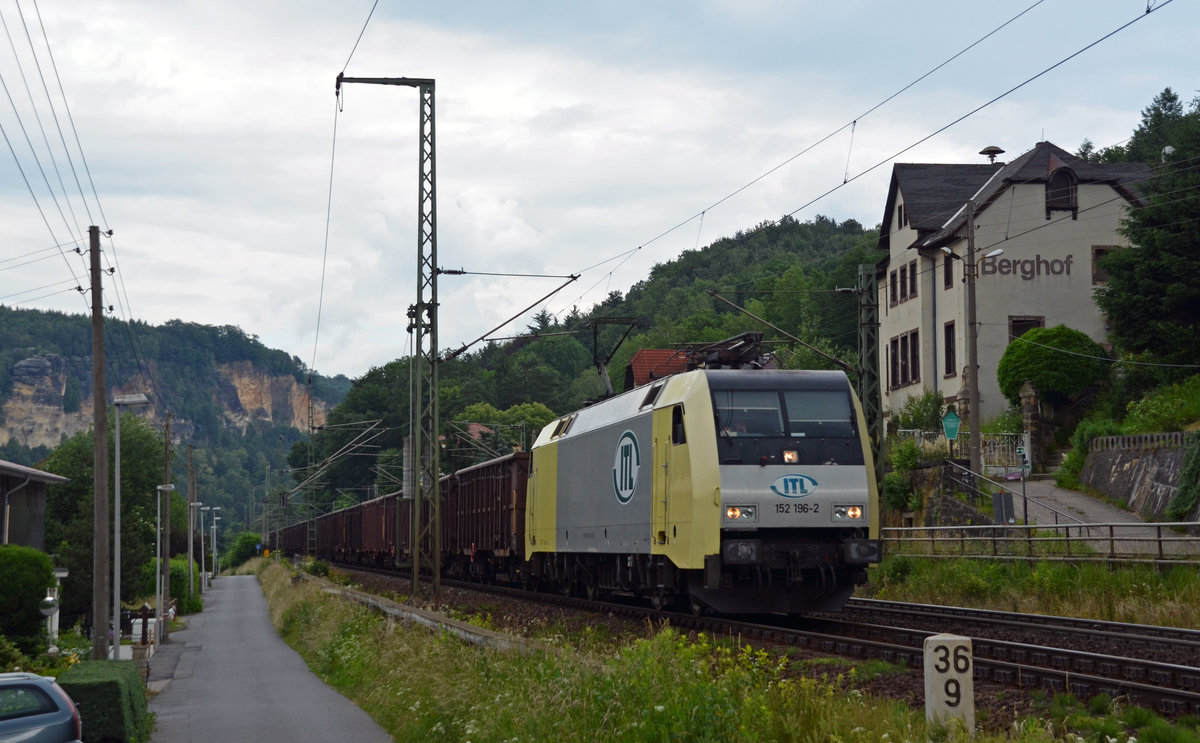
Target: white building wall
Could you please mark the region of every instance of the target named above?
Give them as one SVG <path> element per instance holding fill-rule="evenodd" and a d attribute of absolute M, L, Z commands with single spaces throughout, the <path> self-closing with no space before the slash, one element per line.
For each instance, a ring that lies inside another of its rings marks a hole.
<path fill-rule="evenodd" d="M 976 257 L 1002 247 L 1003 254 L 980 262 L 976 288 L 982 420 L 993 420 L 1009 407 L 1000 391 L 995 371 L 1009 342 L 1013 318 L 1039 318 L 1041 326 L 1052 327 L 1061 324 L 1080 330 L 1099 343 L 1106 343 L 1105 321 L 1093 299 L 1093 248 L 1126 247 L 1128 243 L 1117 231 L 1128 204 L 1112 187 L 1101 184 L 1079 184 L 1077 219 L 1066 211 L 1056 211 L 1046 220 L 1044 183 L 1012 186 L 976 216 Z M 892 232 L 888 281 L 881 288 L 880 370 L 883 382 L 884 411 L 896 412 L 907 398 L 933 388 L 949 399 L 960 395 L 967 356 L 966 300 L 962 261 L 954 261 L 951 289 L 943 289 L 943 253 L 920 258 L 915 251 L 906 249 L 917 237 L 910 228 Z M 896 387 L 891 377 L 891 339 L 916 329 L 920 333 L 920 383 Z M 917 261 L 919 274 L 917 298 L 891 304 L 890 273 Z M 954 321 L 956 368 L 953 375 L 945 375 L 944 325 Z M 949 246 L 959 257 L 967 254 L 965 238 Z"/>

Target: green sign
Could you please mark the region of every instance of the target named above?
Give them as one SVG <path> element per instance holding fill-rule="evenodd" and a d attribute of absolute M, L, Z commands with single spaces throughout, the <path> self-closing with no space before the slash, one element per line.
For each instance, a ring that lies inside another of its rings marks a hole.
<path fill-rule="evenodd" d="M 959 415 L 952 410 L 948 410 L 943 416 L 941 420 L 944 434 L 948 440 L 956 440 L 960 429 L 961 419 Z"/>

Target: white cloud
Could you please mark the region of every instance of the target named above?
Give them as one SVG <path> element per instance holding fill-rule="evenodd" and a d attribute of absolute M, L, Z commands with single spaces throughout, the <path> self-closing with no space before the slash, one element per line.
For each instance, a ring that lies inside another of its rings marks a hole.
<path fill-rule="evenodd" d="M 983 145 L 998 144 L 1013 158 L 1044 136 L 1071 150 L 1087 136 L 1101 147 L 1127 137 L 1145 106 L 1164 86 L 1186 87 L 1193 64 L 1187 42 L 1174 29 L 1195 26 L 1197 8 L 1175 3 L 967 120 L 902 154 L 896 153 L 1145 10 L 1112 1 L 1078 9 L 1041 6 L 879 110 L 862 117 L 874 104 L 1019 11 L 941 4 L 731 2 L 538 6 L 468 1 L 454 4 L 380 4 L 346 73 L 350 75 L 436 78 L 439 264 L 483 272 L 569 273 L 597 266 L 546 304 L 555 312 L 590 304 L 646 276 L 653 264 L 794 210 L 801 221 L 819 214 L 875 225 L 881 215 L 891 161 L 973 162 Z M 406 316 L 416 290 L 418 93 L 413 89 L 347 84 L 342 100 L 326 245 L 326 215 L 335 114 L 334 84 L 372 4 L 367 0 L 333 7 L 318 0 L 164 3 L 147 0 L 107 0 L 98 4 L 41 8 L 107 222 L 115 231 L 124 286 L 135 318 L 236 325 L 311 363 L 321 302 L 317 370 L 354 376 L 407 352 Z M 552 288 L 556 280 L 443 276 L 440 345 L 450 347 L 472 339 Z M 63 258 L 5 272 L 5 260 L 49 244 L 48 233 L 10 157 L 0 163 L 0 278 L 15 291 L 70 277 Z M 8 110 L 0 115 L 58 239 L 87 232 L 82 202 L 70 228 L 58 217 Z M 82 312 L 87 303 L 65 292 L 31 306 Z M 858 116 L 858 124 L 763 176 Z M 10 84 L 20 78 L 13 61 L 0 57 L 0 72 Z"/>

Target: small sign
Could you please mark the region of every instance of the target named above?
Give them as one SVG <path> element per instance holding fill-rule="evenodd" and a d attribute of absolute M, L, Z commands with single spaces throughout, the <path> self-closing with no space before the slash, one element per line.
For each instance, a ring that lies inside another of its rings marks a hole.
<path fill-rule="evenodd" d="M 948 440 L 956 440 L 957 438 L 961 423 L 961 417 L 953 410 L 948 410 L 943 416 L 941 420 L 944 434 Z"/>
<path fill-rule="evenodd" d="M 923 643 L 926 708 L 926 717 L 929 724 L 942 726 L 956 722 L 969 734 L 973 734 L 975 726 L 972 644 L 971 638 L 949 634 L 938 634 L 926 638 Z"/>

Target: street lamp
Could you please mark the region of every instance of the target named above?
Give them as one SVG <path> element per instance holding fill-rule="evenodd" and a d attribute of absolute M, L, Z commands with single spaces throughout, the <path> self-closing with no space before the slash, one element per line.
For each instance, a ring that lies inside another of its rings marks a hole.
<path fill-rule="evenodd" d="M 195 592 L 193 545 L 195 526 L 196 509 L 202 507 L 202 502 L 196 501 L 190 501 L 188 505 L 188 563 L 189 585 L 189 597 L 193 596 Z M 202 542 L 201 551 L 203 558 L 203 544 Z M 203 533 L 201 530 L 201 537 L 203 540 Z"/>
<path fill-rule="evenodd" d="M 163 602 L 162 555 L 161 533 L 162 511 L 162 493 L 174 491 L 174 484 L 157 485 L 156 536 L 156 557 L 155 566 L 156 588 L 156 607 L 155 644 L 157 645 L 162 635 L 162 606 Z"/>
<path fill-rule="evenodd" d="M 205 506 L 200 509 L 202 513 L 200 530 L 201 536 L 201 568 L 202 580 L 201 582 L 202 590 L 207 590 L 209 584 L 205 562 L 205 552 L 204 537 L 205 539 L 204 513 L 211 511 L 214 519 L 217 518 L 217 511 L 221 510 L 220 506 L 211 507 Z"/>
<path fill-rule="evenodd" d="M 221 517 L 214 515 L 211 527 L 212 528 L 211 543 L 212 555 L 213 577 L 214 581 L 218 573 L 217 549 L 216 538 L 217 521 L 221 521 Z"/>
<path fill-rule="evenodd" d="M 113 402 L 116 409 L 115 434 L 115 468 L 114 507 L 113 515 L 114 525 L 113 552 L 114 556 L 113 565 L 112 629 L 113 647 L 112 658 L 118 661 L 121 635 L 120 606 L 121 586 L 121 440 L 120 435 L 122 406 L 130 407 L 147 405 L 149 401 L 146 394 L 139 394 L 114 395 Z"/>

